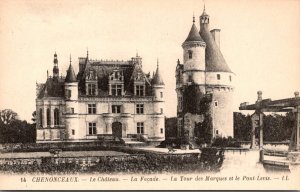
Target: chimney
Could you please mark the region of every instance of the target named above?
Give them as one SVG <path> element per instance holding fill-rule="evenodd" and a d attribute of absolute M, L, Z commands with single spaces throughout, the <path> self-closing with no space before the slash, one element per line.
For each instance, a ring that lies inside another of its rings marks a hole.
<path fill-rule="evenodd" d="M 214 29 L 210 31 L 210 32 L 218 47 L 219 49 L 220 47 L 220 31 L 222 30 L 218 29 Z"/>

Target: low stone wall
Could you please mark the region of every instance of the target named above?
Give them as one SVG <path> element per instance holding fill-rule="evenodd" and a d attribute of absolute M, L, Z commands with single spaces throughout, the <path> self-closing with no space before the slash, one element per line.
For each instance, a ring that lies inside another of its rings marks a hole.
<path fill-rule="evenodd" d="M 123 146 L 123 144 L 119 142 L 115 142 L 113 141 L 111 142 L 75 142 L 55 143 L 37 143 L 17 144 L 2 144 L 0 147 L 0 152 L 4 153 L 7 152 L 41 152 L 48 151 L 51 149 L 60 149 L 64 151 L 88 150 L 105 150 L 107 147 L 112 146 Z"/>
<path fill-rule="evenodd" d="M 76 173 L 80 172 L 87 173 L 152 173 L 177 172 L 189 172 L 216 171 L 221 167 L 224 157 L 224 153 L 217 149 L 212 149 L 204 150 L 201 155 L 197 153 L 177 154 L 166 154 L 149 152 L 127 148 L 123 148 L 119 150 L 132 154 L 130 155 L 108 156 L 72 157 L 55 157 L 29 158 L 20 158 L 0 159 L 0 172 L 6 172 L 29 173 L 37 172 L 50 174 L 53 173 Z"/>

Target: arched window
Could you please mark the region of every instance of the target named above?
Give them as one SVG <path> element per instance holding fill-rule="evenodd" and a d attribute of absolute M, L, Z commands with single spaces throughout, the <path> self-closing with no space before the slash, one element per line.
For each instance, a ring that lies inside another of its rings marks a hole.
<path fill-rule="evenodd" d="M 59 109 L 56 108 L 54 111 L 54 125 L 57 125 L 55 126 L 59 125 Z"/>
<path fill-rule="evenodd" d="M 188 53 L 189 59 L 192 59 L 193 52 L 190 50 L 188 50 Z"/>
<path fill-rule="evenodd" d="M 39 120 L 40 124 L 39 124 L 41 128 L 43 125 L 43 111 L 42 107 L 39 111 Z"/>
<path fill-rule="evenodd" d="M 48 107 L 47 112 L 47 126 L 50 126 L 51 122 L 50 118 L 51 119 L 50 109 Z"/>

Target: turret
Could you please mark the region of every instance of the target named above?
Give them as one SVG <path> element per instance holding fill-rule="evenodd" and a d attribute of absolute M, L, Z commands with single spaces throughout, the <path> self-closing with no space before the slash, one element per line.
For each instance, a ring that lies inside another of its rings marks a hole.
<path fill-rule="evenodd" d="M 193 17 L 193 23 L 190 31 L 187 38 L 186 39 L 182 45 L 183 51 L 183 64 L 184 62 L 183 71 L 183 84 L 185 85 L 189 85 L 193 84 L 198 85 L 202 85 L 201 89 L 203 93 L 204 92 L 205 92 L 204 88 L 205 80 L 205 52 L 206 44 L 200 35 L 198 30 L 195 24 L 195 17 Z"/>
<path fill-rule="evenodd" d="M 159 137 L 165 137 L 165 121 L 164 117 L 165 109 L 164 111 L 165 94 L 164 96 L 165 85 L 160 72 L 159 66 L 159 62 L 157 59 L 157 67 L 156 72 L 152 80 L 153 100 L 153 104 L 154 114 L 153 119 L 154 117 L 153 124 L 154 122 L 154 127 L 158 127 L 161 129 L 156 129 L 154 135 L 154 136 Z"/>
<path fill-rule="evenodd" d="M 65 113 L 66 135 L 67 139 L 75 139 L 79 138 L 80 132 L 79 134 L 78 115 L 78 82 L 77 82 L 75 73 L 71 63 L 71 55 L 70 58 L 70 64 L 67 73 L 65 81 L 65 98 L 66 106 Z"/>

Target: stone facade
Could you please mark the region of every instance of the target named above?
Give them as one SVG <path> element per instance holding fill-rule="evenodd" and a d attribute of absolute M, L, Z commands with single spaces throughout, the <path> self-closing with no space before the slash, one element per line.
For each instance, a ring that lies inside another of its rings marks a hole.
<path fill-rule="evenodd" d="M 233 136 L 233 88 L 234 74 L 228 66 L 220 50 L 220 29 L 209 30 L 209 16 L 204 10 L 200 18 L 200 32 L 196 26 L 194 17 L 191 30 L 187 38 L 182 45 L 183 51 L 183 64 L 178 59 L 176 70 L 176 88 L 178 103 L 177 108 L 178 128 L 177 132 L 179 137 L 183 137 L 191 139 L 210 137 L 212 138 Z"/>
<path fill-rule="evenodd" d="M 53 142 L 94 141 L 109 136 L 114 139 L 119 138 L 143 137 L 143 141 L 161 141 L 165 139 L 164 102 L 164 83 L 160 74 L 158 64 L 156 72 L 152 77 L 142 71 L 142 58 L 138 56 L 134 57 L 127 61 L 122 61 L 92 60 L 87 57 L 83 58 L 79 58 L 79 73 L 75 75 L 70 59 L 70 65 L 65 78 L 58 75 L 58 64 L 57 55 L 55 52 L 54 59 L 54 65 L 53 76 L 47 77 L 46 83 L 42 84 L 37 84 L 37 97 L 36 101 L 37 121 L 37 142 Z"/>

